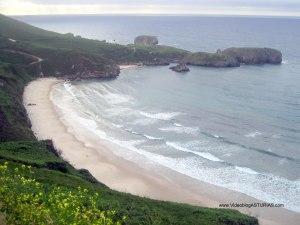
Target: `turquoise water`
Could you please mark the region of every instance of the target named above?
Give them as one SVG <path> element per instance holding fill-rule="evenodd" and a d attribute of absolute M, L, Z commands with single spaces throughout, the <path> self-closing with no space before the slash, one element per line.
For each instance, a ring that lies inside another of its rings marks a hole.
<path fill-rule="evenodd" d="M 124 147 L 117 154 L 127 159 L 135 161 L 143 166 L 139 161 L 139 155 L 149 161 L 169 168 L 196 179 L 241 192 L 268 202 L 284 203 L 286 207 L 295 211 L 300 211 L 300 37 L 300 19 L 281 18 L 175 17 L 65 16 L 62 21 L 60 17 L 22 17 L 21 19 L 36 26 L 61 32 L 69 32 L 96 39 L 104 39 L 121 43 L 130 43 L 136 35 L 145 33 L 158 36 L 161 43 L 197 51 L 213 51 L 233 46 L 247 46 L 270 47 L 280 49 L 284 56 L 282 65 L 244 66 L 237 68 L 222 69 L 191 67 L 191 72 L 184 74 L 178 74 L 171 71 L 166 67 L 145 67 L 123 70 L 119 78 L 112 81 L 85 81 L 60 84 L 52 92 L 52 100 L 56 104 L 61 115 L 68 115 L 75 124 L 100 138 Z"/>

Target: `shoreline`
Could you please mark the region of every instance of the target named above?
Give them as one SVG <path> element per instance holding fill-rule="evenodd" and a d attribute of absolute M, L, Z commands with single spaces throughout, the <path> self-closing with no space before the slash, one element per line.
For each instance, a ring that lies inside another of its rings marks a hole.
<path fill-rule="evenodd" d="M 139 64 L 121 64 L 120 66 L 119 64 L 120 70 L 134 69 L 143 66 Z"/>
<path fill-rule="evenodd" d="M 113 154 L 109 147 L 103 143 L 95 149 L 94 147 L 87 146 L 72 134 L 59 118 L 49 97 L 52 87 L 58 83 L 64 81 L 53 78 L 41 78 L 30 83 L 25 87 L 24 96 L 24 104 L 31 122 L 33 132 L 39 140 L 52 139 L 55 147 L 62 152 L 62 157 L 73 165 L 76 169 L 83 168 L 88 169 L 95 178 L 112 189 L 154 199 L 186 203 L 202 206 L 218 208 L 219 203 L 228 203 L 235 202 L 239 203 L 262 202 L 258 200 L 241 193 L 236 192 L 193 179 L 166 168 L 160 168 L 154 171 L 150 171 L 139 167 L 131 161 L 128 161 Z M 256 217 L 260 220 L 260 224 L 266 225 L 275 224 L 296 224 L 300 219 L 299 213 L 293 212 L 283 208 L 234 208 L 240 211 Z M 125 69 L 134 68 L 139 65 L 126 65 Z"/>

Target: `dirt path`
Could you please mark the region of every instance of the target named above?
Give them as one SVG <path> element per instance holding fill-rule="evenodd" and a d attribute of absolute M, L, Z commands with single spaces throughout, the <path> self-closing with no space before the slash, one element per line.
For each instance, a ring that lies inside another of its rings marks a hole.
<path fill-rule="evenodd" d="M 23 52 L 19 51 L 11 50 L 5 49 L 7 50 L 2 50 L 4 51 L 12 53 L 14 53 L 22 55 L 29 57 L 31 57 L 33 60 L 33 62 L 29 63 L 28 66 L 33 66 L 31 65 L 39 64 L 39 68 L 40 74 L 39 74 L 42 78 L 44 75 L 42 69 L 41 63 L 43 60 L 43 59 L 37 56 L 33 55 Z"/>

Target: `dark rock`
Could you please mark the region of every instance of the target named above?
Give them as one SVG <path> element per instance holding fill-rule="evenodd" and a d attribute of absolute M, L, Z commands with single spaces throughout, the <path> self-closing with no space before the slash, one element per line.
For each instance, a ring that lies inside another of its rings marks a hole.
<path fill-rule="evenodd" d="M 187 72 L 191 70 L 187 67 L 187 65 L 183 63 L 179 63 L 178 65 L 170 67 L 169 69 L 170 69 L 176 72 Z"/>
<path fill-rule="evenodd" d="M 46 168 L 50 169 L 51 170 L 56 170 L 64 173 L 68 172 L 67 166 L 66 163 L 62 162 L 47 162 L 46 164 Z"/>
<path fill-rule="evenodd" d="M 100 182 L 86 169 L 80 169 L 78 170 L 80 174 L 81 174 L 84 179 L 92 183 L 99 184 Z"/>
<path fill-rule="evenodd" d="M 192 53 L 188 55 L 184 58 L 184 63 L 185 63 L 189 65 L 201 66 L 212 67 L 236 67 L 240 66 L 240 65 L 239 61 L 235 58 L 225 54 L 221 53 L 213 53 L 199 52 L 197 53 Z"/>
<path fill-rule="evenodd" d="M 49 140 L 43 140 L 43 141 L 45 144 L 48 151 L 52 153 L 56 156 L 59 157 L 61 156 L 61 152 L 54 147 L 53 142 L 54 141 L 47 139 Z"/>
<path fill-rule="evenodd" d="M 265 63 L 274 64 L 280 64 L 282 61 L 282 53 L 279 51 L 275 49 L 267 48 L 248 48 L 244 47 L 246 48 L 229 48 L 222 51 L 223 54 L 233 57 L 236 59 L 241 63 L 248 64 L 267 64 Z"/>
<path fill-rule="evenodd" d="M 153 36 L 146 35 L 142 35 L 137 37 L 136 37 L 134 41 L 135 46 L 136 45 L 140 45 L 151 46 L 156 45 L 158 44 L 158 40 L 157 37 Z"/>

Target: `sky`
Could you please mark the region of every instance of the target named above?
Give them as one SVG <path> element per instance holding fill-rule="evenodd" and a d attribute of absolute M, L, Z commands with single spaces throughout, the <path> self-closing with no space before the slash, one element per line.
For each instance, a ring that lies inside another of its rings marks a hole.
<path fill-rule="evenodd" d="M 0 13 L 7 15 L 39 15 L 62 14 L 199 14 L 204 15 L 208 14 L 227 15 L 248 15 L 271 16 L 300 16 L 300 0 L 0 0 Z"/>

